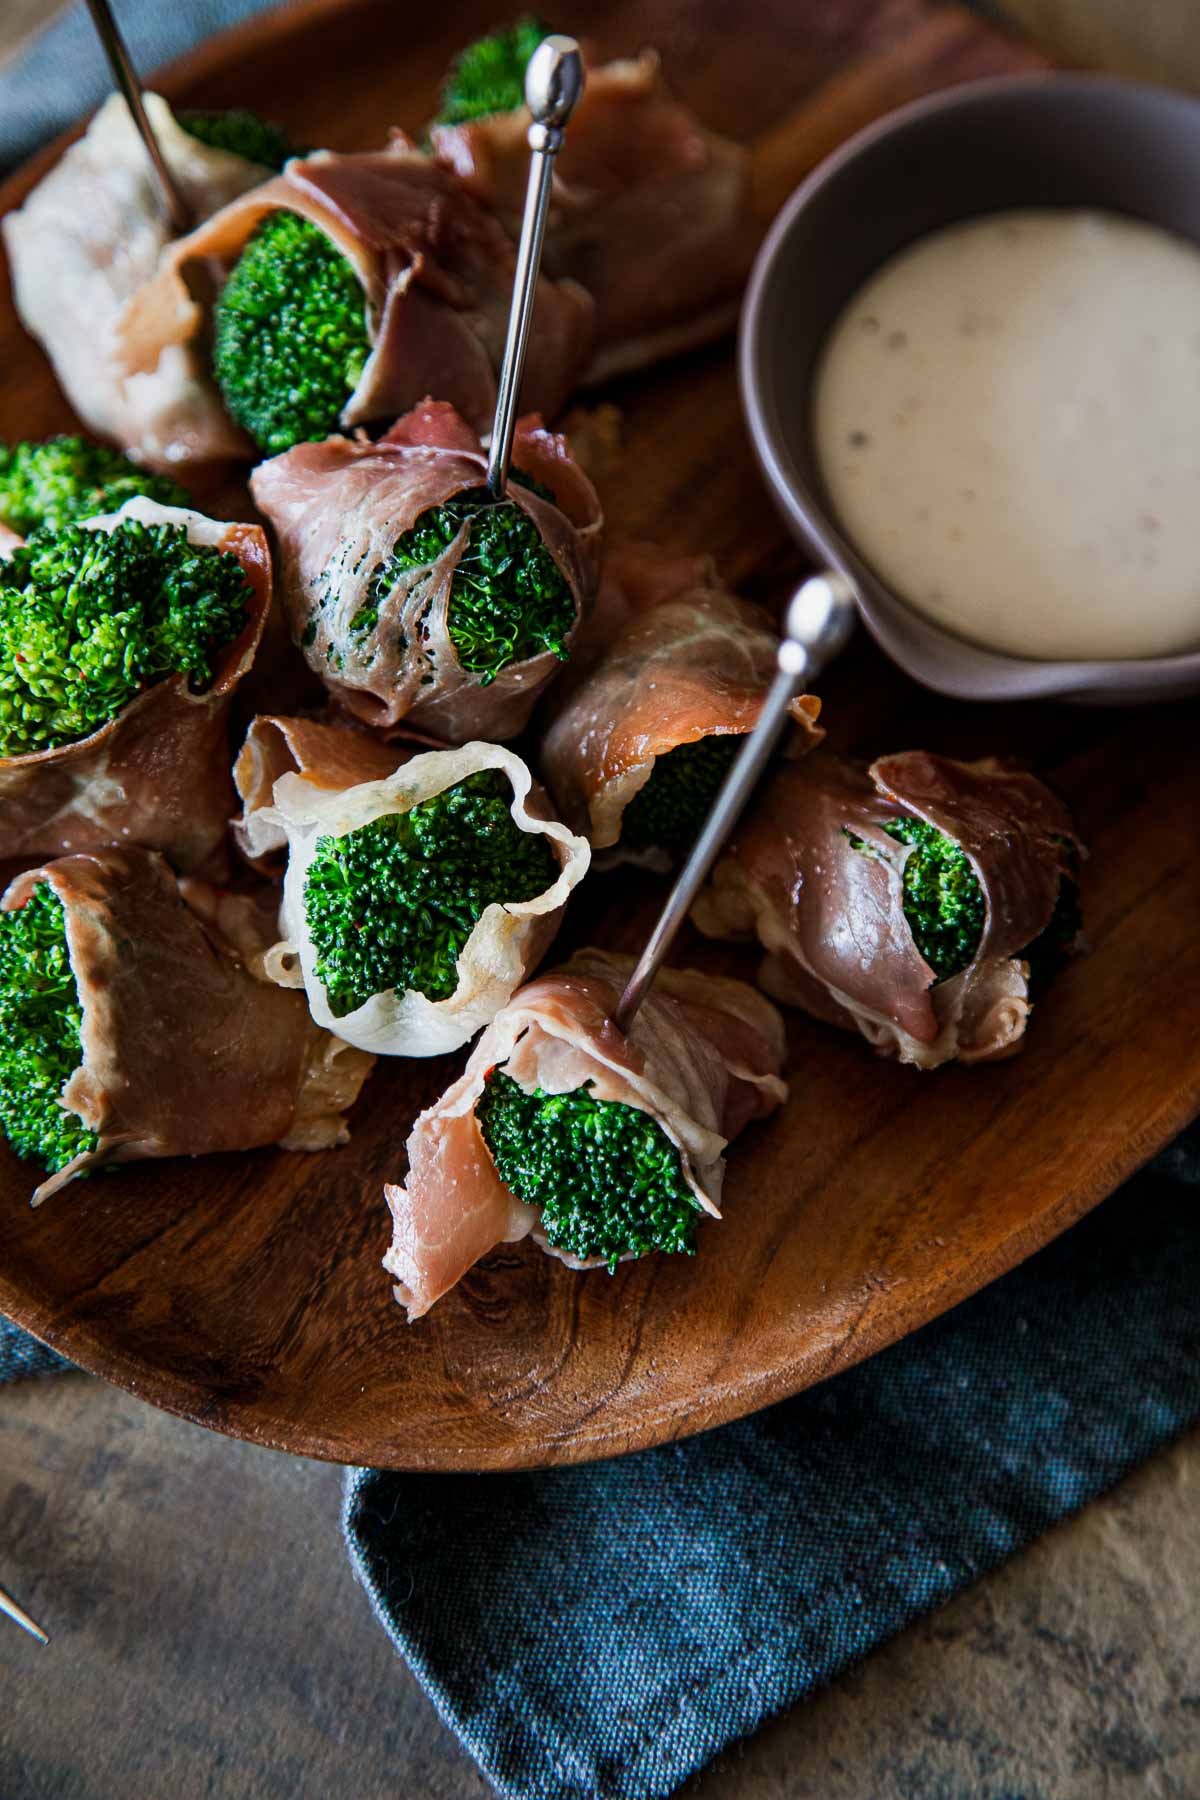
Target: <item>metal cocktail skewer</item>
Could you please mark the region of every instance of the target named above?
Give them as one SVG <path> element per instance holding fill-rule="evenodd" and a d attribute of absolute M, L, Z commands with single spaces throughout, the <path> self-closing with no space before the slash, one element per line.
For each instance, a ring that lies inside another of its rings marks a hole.
<path fill-rule="evenodd" d="M 619 1029 L 628 1030 L 725 840 L 740 815 L 766 765 L 785 722 L 788 706 L 802 686 L 842 649 L 849 634 L 854 618 L 854 594 L 850 582 L 832 571 L 806 580 L 791 599 L 785 619 L 785 634 L 778 651 L 777 671 L 754 730 L 743 741 L 706 823 L 672 889 L 655 926 L 625 988 L 614 1016 Z"/>
<path fill-rule="evenodd" d="M 552 35 L 543 40 L 530 58 L 525 77 L 525 101 L 533 119 L 527 136 L 532 155 L 518 249 L 507 338 L 497 386 L 497 398 L 486 479 L 491 498 L 499 500 L 505 492 L 538 275 L 555 158 L 563 143 L 564 129 L 582 93 L 585 79 L 582 57 L 574 38 Z"/>
<path fill-rule="evenodd" d="M 44 1645 L 49 1643 L 49 1636 L 25 1610 L 0 1587 L 0 1614 L 5 1615 Z"/>
<path fill-rule="evenodd" d="M 172 229 L 178 234 L 186 233 L 193 223 L 192 212 L 168 165 L 148 118 L 139 81 L 128 51 L 107 0 L 86 0 L 117 85 L 125 100 L 161 186 Z"/>

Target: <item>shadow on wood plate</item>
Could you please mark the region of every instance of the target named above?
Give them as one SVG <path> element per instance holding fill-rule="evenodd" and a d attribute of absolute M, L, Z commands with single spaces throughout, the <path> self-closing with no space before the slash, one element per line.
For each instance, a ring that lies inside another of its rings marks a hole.
<path fill-rule="evenodd" d="M 619 1453 L 711 1426 L 801 1389 L 900 1337 L 1009 1267 L 1080 1216 L 1167 1140 L 1200 1107 L 1198 735 L 1184 708 L 1121 713 L 1065 708 L 964 709 L 916 690 L 861 640 L 823 684 L 832 742 L 866 752 L 924 747 L 955 754 L 1019 753 L 1065 794 L 1093 851 L 1083 888 L 1093 955 L 1070 969 L 1037 1012 L 1024 1054 L 1004 1065 L 928 1075 L 876 1061 L 859 1040 L 792 1018 L 789 1108 L 736 1145 L 730 1159 L 725 1223 L 702 1228 L 697 1258 L 653 1260 L 578 1277 L 528 1244 L 494 1254 L 417 1326 L 406 1325 L 379 1264 L 389 1236 L 381 1184 L 402 1175 L 407 1128 L 458 1068 L 458 1058 L 382 1066 L 357 1109 L 350 1148 L 311 1157 L 273 1153 L 146 1165 L 72 1189 L 36 1214 L 25 1206 L 30 1174 L 7 1155 L 0 1168 L 0 1307 L 77 1361 L 164 1408 L 262 1443 L 341 1461 L 420 1468 L 529 1466 Z M 645 2 L 552 13 L 607 54 L 658 44 L 671 82 L 712 127 L 755 142 L 759 208 L 765 218 L 813 163 L 871 117 L 932 87 L 1037 62 L 974 18 L 904 0 L 766 0 L 742 10 Z M 420 127 L 450 51 L 496 18 L 480 3 L 438 13 L 436 35 L 407 36 L 408 8 L 323 1 L 262 18 L 203 47 L 164 78 L 165 91 L 195 104 L 257 104 L 307 140 L 350 149 L 379 139 L 389 124 Z M 624 416 L 624 455 L 601 481 L 612 531 L 712 553 L 735 586 L 777 607 L 802 569 L 758 481 L 741 426 L 729 343 L 612 390 Z M 0 305 L 0 359 L 6 372 L 1 435 L 40 435 L 73 423 L 43 359 L 16 326 L 5 288 Z M 636 947 L 656 907 L 654 883 L 621 871 L 586 883 L 561 940 Z M 751 975 L 753 962 L 690 937 L 676 959 Z M 244 488 L 208 498 L 249 517 Z M 29 170 L 0 195 L 7 208 L 27 189 Z"/>

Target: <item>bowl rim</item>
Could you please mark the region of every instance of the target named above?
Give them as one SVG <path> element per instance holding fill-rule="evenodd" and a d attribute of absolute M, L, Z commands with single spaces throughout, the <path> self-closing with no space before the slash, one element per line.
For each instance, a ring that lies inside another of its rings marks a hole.
<path fill-rule="evenodd" d="M 748 282 L 739 321 L 737 367 L 741 406 L 752 447 L 775 503 L 793 532 L 820 558 L 851 580 L 860 616 L 887 655 L 922 685 L 957 698 L 991 700 L 1066 697 L 1155 699 L 1200 688 L 1200 647 L 1159 657 L 1074 660 L 1023 658 L 987 648 L 928 619 L 876 574 L 843 535 L 828 506 L 815 493 L 807 504 L 799 498 L 765 405 L 763 316 L 783 249 L 797 220 L 818 194 L 861 154 L 931 116 L 970 109 L 992 99 L 1049 91 L 1108 95 L 1117 100 L 1138 96 L 1200 113 L 1200 97 L 1147 81 L 1095 71 L 1058 71 L 1050 69 L 972 79 L 907 102 L 861 129 L 827 155 L 805 177 L 780 208 L 760 246 Z M 980 681 L 931 669 L 924 655 L 907 640 L 901 621 L 913 627 L 934 646 L 945 645 L 977 665 Z M 879 606 L 870 592 L 875 585 L 887 599 Z"/>

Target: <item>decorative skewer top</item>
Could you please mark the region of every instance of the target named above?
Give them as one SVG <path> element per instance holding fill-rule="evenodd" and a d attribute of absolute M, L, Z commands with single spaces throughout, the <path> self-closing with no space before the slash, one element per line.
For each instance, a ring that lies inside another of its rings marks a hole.
<path fill-rule="evenodd" d="M 807 579 L 792 597 L 785 616 L 784 635 L 777 652 L 777 672 L 753 731 L 744 738 L 708 819 L 666 901 L 620 999 L 614 1018 L 618 1027 L 625 1032 L 645 998 L 728 835 L 739 818 L 768 761 L 797 690 L 844 648 L 853 624 L 856 595 L 848 579 L 830 571 Z"/>
<path fill-rule="evenodd" d="M 497 396 L 486 482 L 493 499 L 500 499 L 505 491 L 548 208 L 554 160 L 563 143 L 565 128 L 583 91 L 585 78 L 582 56 L 574 39 L 553 34 L 542 41 L 531 57 L 526 70 L 525 99 L 532 118 L 527 137 L 532 155 L 514 277 L 514 287 L 504 354 L 497 380 Z"/>

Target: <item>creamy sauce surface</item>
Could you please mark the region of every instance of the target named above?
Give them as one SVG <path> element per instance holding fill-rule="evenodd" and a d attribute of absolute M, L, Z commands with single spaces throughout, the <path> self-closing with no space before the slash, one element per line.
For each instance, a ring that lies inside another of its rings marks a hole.
<path fill-rule="evenodd" d="M 1098 212 L 1031 210 L 973 219 L 925 238 L 888 263 L 857 293 L 835 325 L 816 371 L 815 444 L 827 490 L 848 539 L 889 586 L 917 610 L 964 637 L 1000 651 L 1046 659 L 1149 657 L 1200 648 L 1200 250 L 1155 227 Z"/>

